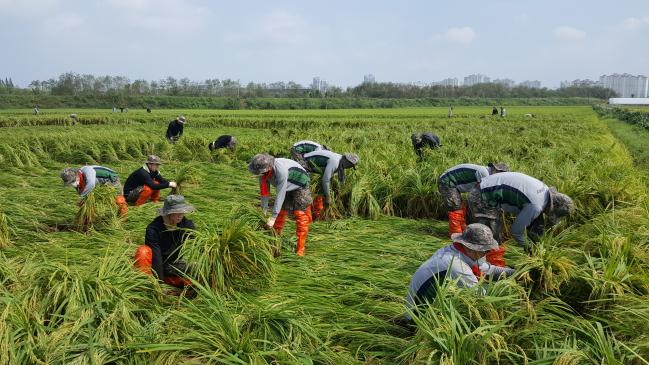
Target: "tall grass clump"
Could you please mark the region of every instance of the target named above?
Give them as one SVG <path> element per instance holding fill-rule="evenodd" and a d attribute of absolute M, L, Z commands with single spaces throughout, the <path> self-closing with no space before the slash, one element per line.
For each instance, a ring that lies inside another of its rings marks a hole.
<path fill-rule="evenodd" d="M 172 188 L 171 194 L 183 194 L 184 189 L 188 185 L 192 185 L 200 183 L 200 178 L 199 173 L 196 167 L 192 165 L 183 165 L 177 172 L 174 180 L 177 184 L 177 188 Z"/>
<path fill-rule="evenodd" d="M 74 224 L 79 230 L 86 231 L 95 228 L 95 229 L 114 228 L 119 226 L 120 222 L 118 218 L 118 209 L 115 203 L 115 199 L 116 193 L 114 188 L 104 185 L 96 186 L 82 201 L 74 220 Z"/>
<path fill-rule="evenodd" d="M 272 247 L 270 238 L 262 233 L 257 231 L 246 222 L 238 219 L 227 220 L 220 228 L 207 228 L 196 232 L 194 237 L 184 245 L 181 253 L 194 269 L 194 273 L 197 279 L 209 287 L 220 292 L 232 292 L 236 289 L 252 289 L 261 287 L 273 281 L 275 276 L 273 264 Z"/>
<path fill-rule="evenodd" d="M 7 217 L 4 213 L 0 213 L 0 249 L 9 247 L 12 243 L 11 244 L 10 233 L 10 229 Z"/>

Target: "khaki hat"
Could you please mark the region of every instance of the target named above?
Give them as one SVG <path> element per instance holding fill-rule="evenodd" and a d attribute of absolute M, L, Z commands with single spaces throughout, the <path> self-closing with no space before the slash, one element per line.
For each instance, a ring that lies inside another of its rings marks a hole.
<path fill-rule="evenodd" d="M 182 213 L 184 214 L 194 212 L 195 210 L 193 206 L 185 203 L 185 198 L 181 195 L 168 195 L 165 199 L 163 207 L 157 210 L 160 215 L 165 216 L 171 214 L 178 213 Z"/>
<path fill-rule="evenodd" d="M 61 171 L 60 176 L 63 181 L 65 187 L 72 184 L 76 182 L 77 176 L 80 169 L 76 168 L 65 168 Z"/>
<path fill-rule="evenodd" d="M 184 124 L 186 123 L 186 118 L 183 116 L 178 116 L 176 120 L 181 123 Z"/>
<path fill-rule="evenodd" d="M 451 235 L 451 239 L 455 242 L 459 243 L 468 248 L 476 251 L 483 252 L 489 251 L 498 247 L 498 242 L 493 237 L 493 233 L 488 226 L 478 223 L 474 223 L 467 226 L 463 233 L 455 233 Z"/>
<path fill-rule="evenodd" d="M 144 162 L 147 164 L 153 164 L 160 165 L 162 164 L 161 160 L 158 156 L 154 155 L 150 155 L 146 158 L 148 159 Z"/>

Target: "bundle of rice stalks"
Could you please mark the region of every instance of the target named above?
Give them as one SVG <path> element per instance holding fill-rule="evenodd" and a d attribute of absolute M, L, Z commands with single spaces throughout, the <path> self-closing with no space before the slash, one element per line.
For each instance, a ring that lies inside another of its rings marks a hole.
<path fill-rule="evenodd" d="M 520 296 L 515 293 L 498 297 L 481 295 L 481 289 L 475 290 L 461 289 L 452 284 L 452 280 L 448 280 L 437 287 L 437 295 L 434 301 L 422 306 L 413 318 L 418 330 L 411 341 L 411 345 L 399 356 L 407 363 L 463 364 L 500 362 L 501 357 L 508 357 L 511 362 L 516 363 L 520 362 L 522 356 L 508 343 L 507 338 L 511 323 L 529 315 L 516 310 L 520 307 Z"/>
<path fill-rule="evenodd" d="M 87 195 L 85 199 L 81 201 L 79 209 L 74 219 L 74 223 L 78 230 L 86 232 L 93 228 L 97 229 L 114 228 L 121 226 L 118 217 L 118 209 L 115 203 L 116 192 L 113 187 L 105 185 L 101 185 L 96 187 Z"/>
<path fill-rule="evenodd" d="M 233 219 L 225 222 L 222 228 L 215 229 L 211 228 L 196 232 L 195 237 L 184 245 L 181 254 L 194 269 L 194 273 L 199 281 L 220 292 L 230 292 L 240 288 L 257 288 L 274 281 L 274 273 L 271 241 L 267 235 L 259 232 L 245 222 L 237 219 Z"/>
<path fill-rule="evenodd" d="M 171 194 L 183 194 L 184 188 L 188 185 L 198 184 L 200 181 L 199 171 L 195 166 L 191 165 L 186 165 L 177 170 L 176 176 L 174 180 L 178 186 L 172 189 Z"/>
<path fill-rule="evenodd" d="M 534 246 L 532 255 L 522 255 L 515 260 L 521 265 L 517 267 L 517 280 L 521 281 L 525 284 L 531 285 L 533 292 L 541 291 L 543 293 L 557 293 L 563 284 L 567 282 L 572 276 L 576 267 L 576 262 L 566 256 L 566 251 L 557 249 L 546 242 L 540 242 Z"/>
<path fill-rule="evenodd" d="M 12 245 L 10 238 L 10 230 L 7 218 L 5 214 L 4 213 L 0 213 L 0 249 L 6 248 Z"/>

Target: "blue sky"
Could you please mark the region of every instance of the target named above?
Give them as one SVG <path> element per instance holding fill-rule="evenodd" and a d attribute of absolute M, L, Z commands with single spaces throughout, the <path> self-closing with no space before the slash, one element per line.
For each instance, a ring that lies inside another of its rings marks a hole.
<path fill-rule="evenodd" d="M 367 73 L 373 73 L 378 81 L 411 82 L 430 82 L 449 77 L 461 78 L 472 73 L 482 73 L 494 78 L 511 78 L 516 81 L 541 80 L 543 86 L 558 87 L 561 80 L 581 78 L 597 79 L 602 74 L 618 73 L 649 74 L 649 0 L 592 1 L 574 0 L 471 0 L 450 2 L 434 1 L 267 1 L 227 2 L 199 0 L 0 0 L 0 77 L 10 77 L 23 87 L 33 80 L 53 78 L 66 71 L 99 75 L 123 75 L 132 79 L 158 80 L 170 76 L 200 80 L 212 78 L 262 82 L 291 81 L 307 84 L 316 76 L 343 87 L 359 84 Z"/>

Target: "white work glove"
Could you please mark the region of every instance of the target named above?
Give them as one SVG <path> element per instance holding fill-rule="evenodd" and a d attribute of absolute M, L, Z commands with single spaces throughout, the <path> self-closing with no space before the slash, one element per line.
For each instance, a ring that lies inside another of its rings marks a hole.
<path fill-rule="evenodd" d="M 169 183 L 169 187 L 174 188 L 178 187 L 177 186 L 177 183 L 173 181 L 170 181 Z"/>
<path fill-rule="evenodd" d="M 266 224 L 266 225 L 268 229 L 272 229 L 275 223 L 276 218 L 274 217 L 270 217 L 272 218 L 269 218 Z"/>

